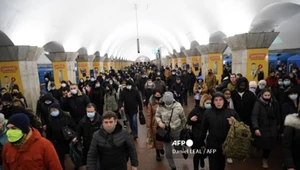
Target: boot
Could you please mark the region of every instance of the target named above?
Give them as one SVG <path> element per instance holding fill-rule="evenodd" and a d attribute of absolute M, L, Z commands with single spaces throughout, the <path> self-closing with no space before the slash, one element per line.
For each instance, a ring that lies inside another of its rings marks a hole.
<path fill-rule="evenodd" d="M 262 164 L 263 168 L 267 169 L 268 167 L 268 160 L 267 159 L 263 159 L 263 166 Z"/>
<path fill-rule="evenodd" d="M 164 149 L 161 149 L 160 152 L 161 155 L 164 155 L 165 153 Z"/>
<path fill-rule="evenodd" d="M 197 155 L 194 155 L 193 159 L 194 169 L 195 170 L 199 170 L 199 157 L 198 159 Z"/>
<path fill-rule="evenodd" d="M 200 159 L 200 167 L 203 168 L 205 167 L 205 164 L 204 159 Z"/>
<path fill-rule="evenodd" d="M 160 150 L 156 150 L 156 159 L 157 161 L 161 161 Z"/>

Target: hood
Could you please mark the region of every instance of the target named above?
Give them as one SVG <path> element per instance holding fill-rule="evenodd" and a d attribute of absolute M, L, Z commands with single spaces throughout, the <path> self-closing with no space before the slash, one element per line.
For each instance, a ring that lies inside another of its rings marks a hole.
<path fill-rule="evenodd" d="M 14 100 L 13 98 L 12 105 L 13 106 L 18 106 L 26 108 L 24 107 L 26 107 L 22 100 L 15 98 Z"/>
<path fill-rule="evenodd" d="M 43 102 L 46 102 L 44 101 L 49 100 L 53 102 L 54 100 L 54 98 L 52 94 L 50 93 L 45 94 L 42 98 Z"/>
<path fill-rule="evenodd" d="M 290 114 L 286 116 L 284 124 L 285 126 L 289 126 L 293 127 L 297 129 L 300 129 L 300 118 L 298 113 L 292 113 L 294 114 Z"/>
<path fill-rule="evenodd" d="M 248 78 L 243 77 L 239 77 L 241 78 L 238 78 L 236 83 L 236 87 L 239 87 L 240 84 L 244 82 L 245 82 L 246 86 L 246 89 L 249 89 L 249 83 L 247 79 Z"/>
<path fill-rule="evenodd" d="M 222 109 L 226 109 L 228 104 L 228 102 L 223 94 L 224 93 L 219 92 L 215 92 L 212 97 L 212 101 L 211 104 L 212 108 L 217 109 L 216 106 L 215 107 L 213 100 L 214 102 L 215 97 L 222 97 L 224 101 L 224 105 L 223 105 Z"/>

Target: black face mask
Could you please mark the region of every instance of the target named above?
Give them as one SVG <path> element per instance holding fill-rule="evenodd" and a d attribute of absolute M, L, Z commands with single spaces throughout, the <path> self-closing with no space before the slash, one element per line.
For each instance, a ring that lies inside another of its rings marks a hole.
<path fill-rule="evenodd" d="M 271 98 L 267 99 L 266 98 L 262 98 L 264 101 L 269 102 L 271 101 Z"/>
<path fill-rule="evenodd" d="M 161 98 L 162 97 L 155 97 L 155 98 L 158 102 Z"/>
<path fill-rule="evenodd" d="M 246 88 L 244 87 L 238 87 L 237 90 L 239 92 L 245 92 L 246 90 Z"/>
<path fill-rule="evenodd" d="M 160 78 L 155 79 L 158 81 L 160 81 Z"/>

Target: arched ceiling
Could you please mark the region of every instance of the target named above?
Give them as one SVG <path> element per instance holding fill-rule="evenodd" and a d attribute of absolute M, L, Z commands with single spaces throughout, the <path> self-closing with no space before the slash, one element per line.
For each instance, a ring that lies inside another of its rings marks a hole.
<path fill-rule="evenodd" d="M 255 30 L 265 31 L 271 27 L 281 32 L 279 36 L 281 41 L 287 40 L 282 46 L 276 45 L 271 47 L 278 48 L 286 47 L 287 44 L 292 44 L 300 47 L 300 42 L 294 40 L 300 36 L 298 29 L 300 21 L 296 11 L 300 9 L 296 5 L 292 4 L 274 7 L 274 3 L 293 3 L 300 4 L 299 0 L 185 0 L 88 0 L 84 1 L 80 0 L 29 0 L 23 1 L 1 0 L 0 11 L 0 30 L 4 32 L 12 41 L 16 45 L 26 45 L 43 46 L 48 43 L 47 48 L 68 51 L 78 51 L 78 49 L 85 48 L 88 54 L 93 54 L 98 50 L 100 57 L 108 53 L 108 56 L 123 57 L 134 61 L 138 56 L 143 55 L 147 56 L 151 59 L 156 56 L 152 52 L 154 48 L 164 47 L 164 54 L 173 53 L 173 49 L 179 52 L 181 47 L 189 49 L 192 41 L 197 41 L 200 45 L 212 42 L 220 42 L 223 37 Z M 137 4 L 141 53 L 137 54 L 137 49 L 136 40 L 137 36 L 136 27 L 135 4 Z M 299 36 L 291 35 L 287 32 L 292 30 L 287 24 L 294 24 L 293 32 Z M 293 15 L 293 22 L 283 22 L 283 20 L 290 19 Z M 49 47 L 49 42 L 57 42 Z M 299 42 L 296 45 L 290 42 Z"/>

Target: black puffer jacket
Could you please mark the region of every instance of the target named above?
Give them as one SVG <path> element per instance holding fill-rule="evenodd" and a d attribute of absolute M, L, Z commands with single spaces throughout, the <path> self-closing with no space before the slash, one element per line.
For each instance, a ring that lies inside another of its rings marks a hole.
<path fill-rule="evenodd" d="M 193 146 L 194 147 L 198 149 L 201 148 L 199 141 L 200 140 L 201 126 L 201 121 L 202 121 L 205 110 L 205 109 L 199 106 L 198 106 L 194 108 L 189 115 L 187 119 L 187 124 L 191 125 L 192 127 L 193 140 L 196 141 Z M 191 118 L 194 116 L 198 116 L 197 121 L 191 121 Z"/>
<path fill-rule="evenodd" d="M 216 108 L 216 107 L 213 102 L 212 104 L 212 108 L 204 112 L 203 118 L 201 122 L 200 142 L 201 146 L 205 146 L 204 141 L 208 130 L 209 131 L 209 135 L 207 137 L 207 148 L 217 149 L 221 149 L 230 128 L 230 125 L 227 119 L 227 118 L 234 117 L 237 121 L 241 121 L 239 116 L 235 111 L 235 110 L 227 108 L 227 101 L 222 93 L 218 92 L 217 92 L 212 96 L 212 101 L 214 101 L 215 97 L 222 97 L 224 101 L 224 106 L 220 109 Z"/>
<path fill-rule="evenodd" d="M 101 116 L 97 113 L 96 112 L 94 120 L 92 121 L 85 115 L 80 121 L 76 131 L 77 135 L 77 139 L 80 139 L 82 136 L 83 138 L 83 147 L 88 150 L 94 133 L 95 132 L 99 130 L 101 125 L 102 125 L 102 120 Z"/>
<path fill-rule="evenodd" d="M 131 165 L 137 167 L 138 165 L 137 153 L 132 139 L 126 130 L 122 128 L 122 127 L 118 122 L 115 129 L 111 134 L 107 133 L 101 126 L 100 130 L 94 133 L 90 148 L 88 153 L 87 162 L 87 169 L 92 170 L 96 169 L 97 162 L 100 161 L 101 169 L 106 170 L 127 170 L 127 161 L 129 156 Z"/>
<path fill-rule="evenodd" d="M 300 151 L 299 153 L 300 147 L 300 119 L 298 115 L 299 114 L 291 114 L 287 116 L 285 120 L 285 125 L 286 127 L 284 132 L 283 143 L 284 165 L 286 169 L 290 168 L 294 168 L 296 170 L 300 170 Z"/>
<path fill-rule="evenodd" d="M 258 129 L 260 131 L 261 135 L 260 137 L 254 136 L 255 142 L 255 146 L 260 149 L 274 149 L 276 145 L 277 133 L 277 126 L 279 125 L 279 121 L 278 116 L 279 118 L 278 109 L 278 105 L 276 101 L 274 100 L 269 104 L 264 101 L 258 95 L 258 99 L 255 104 L 252 113 L 252 117 L 251 115 L 253 129 L 254 131 Z"/>

